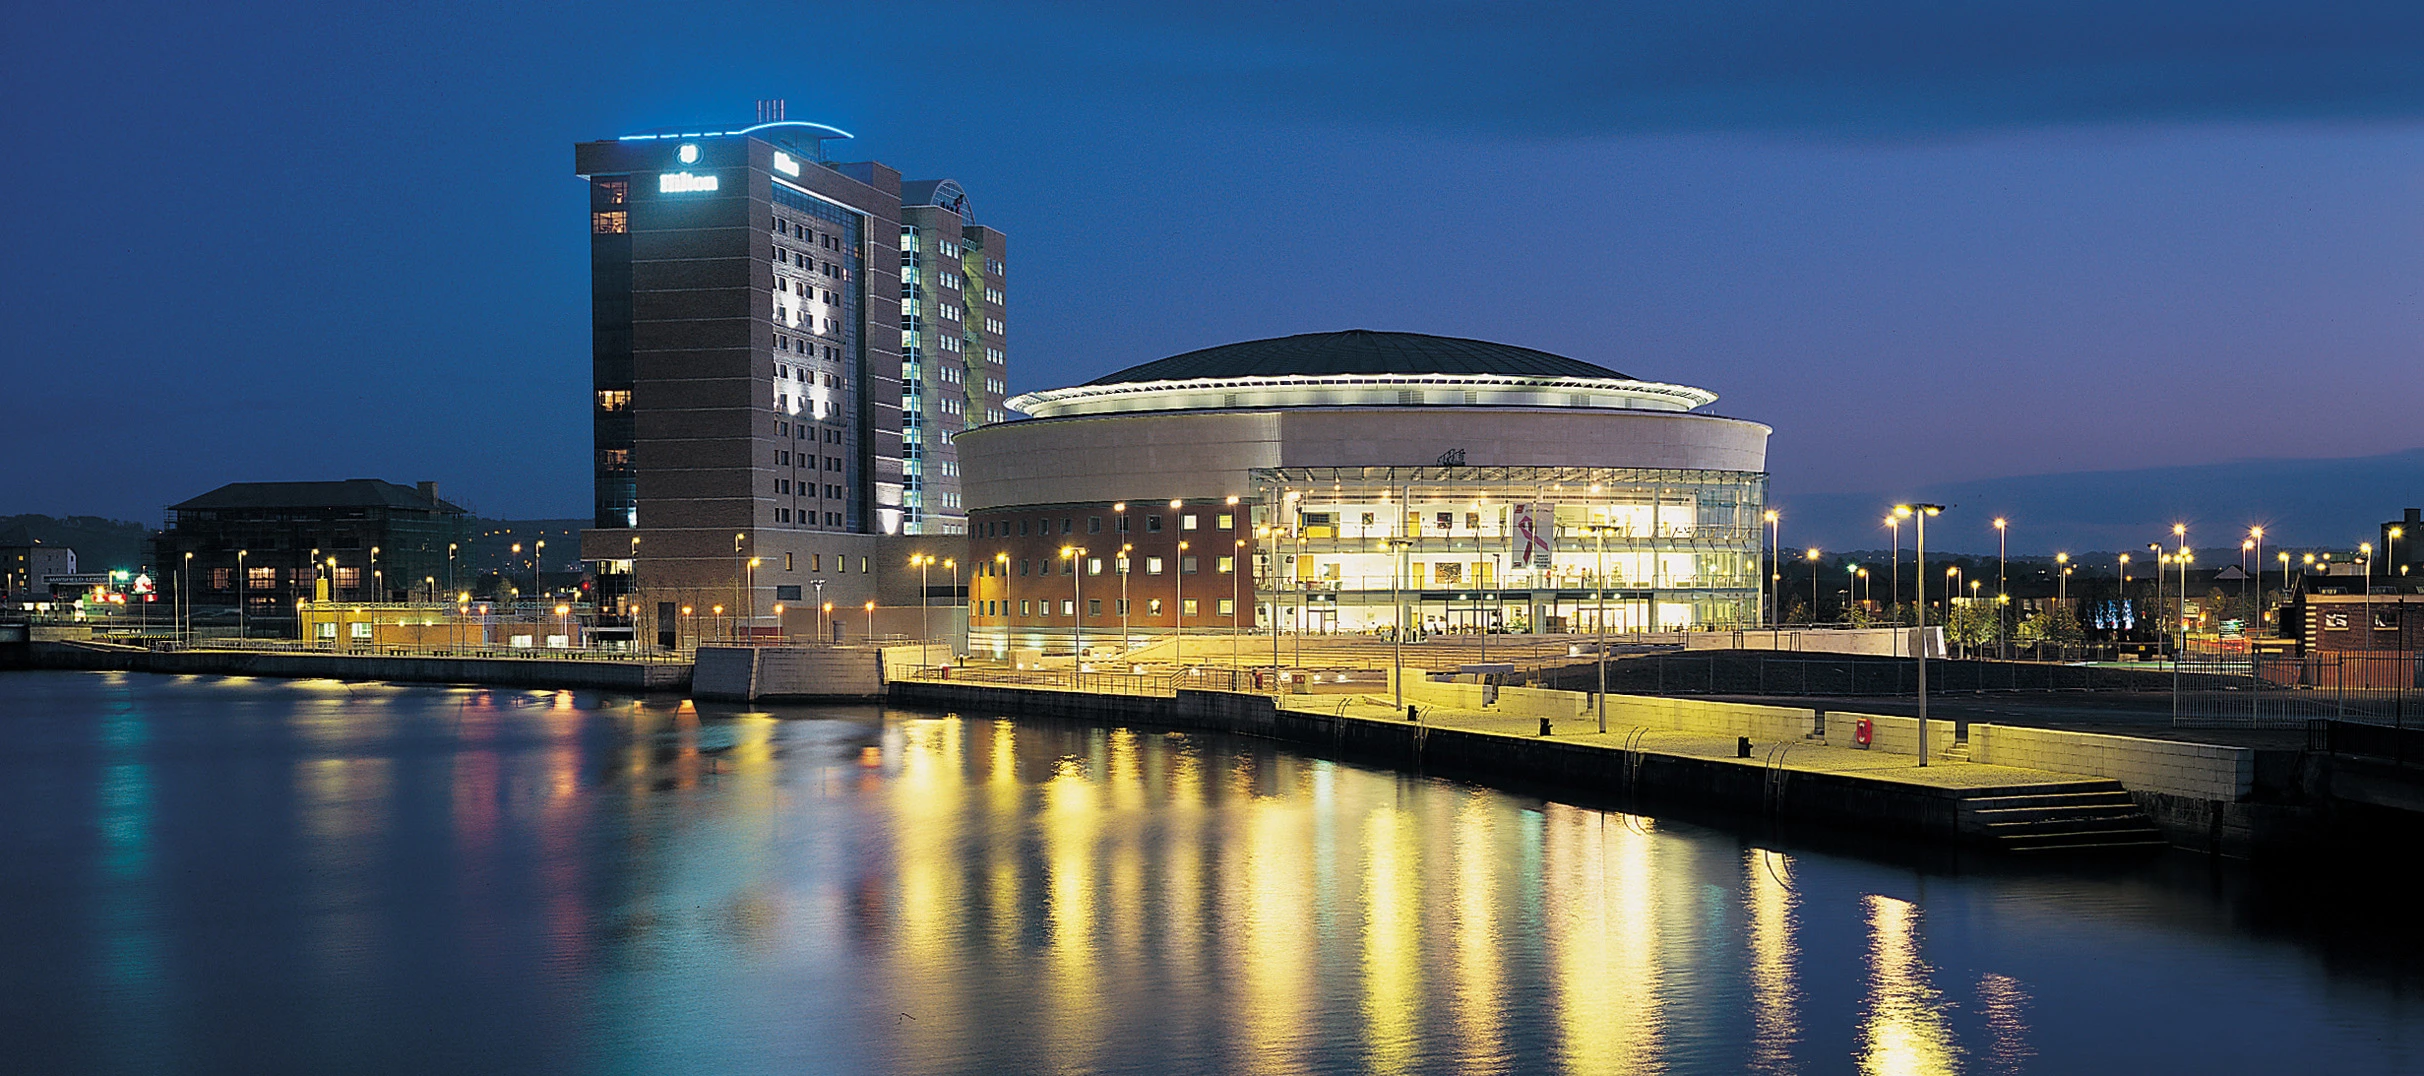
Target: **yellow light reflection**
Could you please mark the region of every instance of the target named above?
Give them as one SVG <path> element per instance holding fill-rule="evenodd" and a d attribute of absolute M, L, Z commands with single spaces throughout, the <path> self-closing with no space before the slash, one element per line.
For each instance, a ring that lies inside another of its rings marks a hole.
<path fill-rule="evenodd" d="M 1378 1073 L 1406 1072 L 1416 1059 L 1415 999 L 1421 991 L 1418 857 L 1407 846 L 1410 827 L 1391 806 L 1375 808 L 1365 819 L 1364 876 L 1364 1015 L 1371 1070 Z"/>
<path fill-rule="evenodd" d="M 1662 1050 L 1664 971 L 1659 964 L 1657 910 L 1650 858 L 1654 842 L 1648 820 L 1554 805 L 1547 807 L 1546 870 L 1551 880 L 1560 1031 L 1569 1070 L 1583 1072 L 1650 1072 L 1659 1069 Z"/>
<path fill-rule="evenodd" d="M 1466 797 L 1454 822 L 1454 859 L 1457 871 L 1454 941 L 1455 962 L 1453 1011 L 1460 1034 L 1461 1068 L 1470 1071 L 1499 1070 L 1508 1063 L 1502 1024 L 1504 1001 L 1496 900 L 1499 879 L 1495 829 L 1486 794 L 1477 790 Z"/>
<path fill-rule="evenodd" d="M 1794 940 L 1796 896 L 1788 884 L 1784 855 L 1756 848 L 1747 850 L 1744 859 L 1749 955 L 1749 977 L 1753 1000 L 1753 1036 L 1750 1067 L 1755 1072 L 1795 1072 L 1791 1054 L 1800 1039 L 1798 1016 L 1799 995 L 1795 977 L 1797 947 Z"/>
<path fill-rule="evenodd" d="M 1918 909 L 1910 903 L 1879 895 L 1866 897 L 1870 931 L 1870 994 L 1861 1030 L 1858 1062 L 1862 1073 L 1895 1075 L 1955 1073 L 1959 1070 L 1960 1051 L 1945 1016 L 1945 1003 L 1928 977 L 1931 970 L 1919 956 Z"/>

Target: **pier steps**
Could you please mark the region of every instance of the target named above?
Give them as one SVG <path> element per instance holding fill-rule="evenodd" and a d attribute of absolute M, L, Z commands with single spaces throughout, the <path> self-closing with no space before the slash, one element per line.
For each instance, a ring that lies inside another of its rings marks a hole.
<path fill-rule="evenodd" d="M 2119 782 L 2106 780 L 2030 786 L 2012 789 L 1982 789 L 1962 800 L 1963 831 L 1984 838 L 1991 846 L 2015 853 L 2112 852 L 2160 849 L 2167 843 L 2158 826 Z"/>

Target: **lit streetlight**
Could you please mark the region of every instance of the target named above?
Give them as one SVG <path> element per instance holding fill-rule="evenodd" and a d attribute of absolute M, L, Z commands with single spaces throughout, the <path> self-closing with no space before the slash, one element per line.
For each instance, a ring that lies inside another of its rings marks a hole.
<path fill-rule="evenodd" d="M 1998 597 L 1996 613 L 1996 634 L 1999 658 L 2008 660 L 2009 655 L 2005 632 L 2003 606 L 2008 605 L 2008 592 L 2006 582 L 2007 520 L 1998 516 L 1991 522 L 1998 536 L 1998 566 L 1997 575 Z"/>
<path fill-rule="evenodd" d="M 1918 766 L 1928 766 L 1928 731 L 1924 594 L 1923 590 L 1917 602 L 1918 645 L 1914 648 L 1917 660 L 1918 718 Z M 1930 504 L 1906 504 L 1895 507 L 1895 515 L 1900 518 L 1911 518 L 1916 521 L 1915 568 L 1917 579 L 1924 581 L 1925 519 L 1943 512 L 1945 506 Z"/>
<path fill-rule="evenodd" d="M 1080 682 L 1084 654 L 1083 643 L 1083 619 L 1085 612 L 1082 595 L 1082 561 L 1087 551 L 1084 547 L 1064 546 L 1060 551 L 1061 558 L 1067 562 L 1073 590 L 1073 600 L 1071 606 L 1073 621 L 1073 645 L 1072 686 L 1077 686 Z"/>
<path fill-rule="evenodd" d="M 1819 572 L 1820 550 L 1814 547 L 1806 550 L 1805 557 L 1810 566 L 1812 581 L 1812 599 L 1807 618 L 1810 624 L 1815 625 L 1820 620 L 1819 607 Z"/>

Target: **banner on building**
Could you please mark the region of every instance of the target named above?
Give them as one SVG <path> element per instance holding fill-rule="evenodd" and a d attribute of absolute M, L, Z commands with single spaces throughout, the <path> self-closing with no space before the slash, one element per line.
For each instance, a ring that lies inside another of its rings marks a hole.
<path fill-rule="evenodd" d="M 1513 507 L 1513 568 L 1520 570 L 1546 570 L 1552 567 L 1555 504 L 1516 503 Z"/>

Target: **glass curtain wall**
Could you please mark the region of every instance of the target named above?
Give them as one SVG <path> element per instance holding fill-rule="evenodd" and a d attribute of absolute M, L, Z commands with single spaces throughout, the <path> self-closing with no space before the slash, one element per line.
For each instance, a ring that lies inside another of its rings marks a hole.
<path fill-rule="evenodd" d="M 1673 469 L 1438 466 L 1410 468 L 1286 468 L 1255 470 L 1258 600 L 1284 633 L 1384 633 L 1396 623 L 1392 587 L 1405 605 L 1408 631 L 1562 633 L 1609 632 L 1720 630 L 1755 626 L 1759 611 L 1764 473 Z"/>

